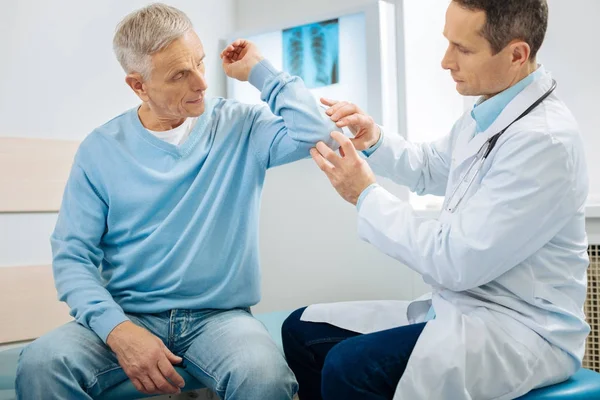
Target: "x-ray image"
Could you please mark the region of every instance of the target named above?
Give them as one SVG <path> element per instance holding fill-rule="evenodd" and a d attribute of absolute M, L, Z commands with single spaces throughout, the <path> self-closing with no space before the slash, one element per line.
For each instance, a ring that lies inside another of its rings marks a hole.
<path fill-rule="evenodd" d="M 339 28 L 338 19 L 326 21 L 294 27 L 283 31 L 283 68 L 292 75 L 301 77 L 308 88 L 314 88 L 331 85 L 339 82 Z"/>

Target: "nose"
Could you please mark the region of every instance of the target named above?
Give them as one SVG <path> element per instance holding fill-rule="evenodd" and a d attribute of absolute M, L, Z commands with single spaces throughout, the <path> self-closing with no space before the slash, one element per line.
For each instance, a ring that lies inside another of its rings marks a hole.
<path fill-rule="evenodd" d="M 456 69 L 456 65 L 451 53 L 451 46 L 448 46 L 448 47 L 443 58 L 441 62 L 441 65 L 444 70 L 454 70 Z"/>
<path fill-rule="evenodd" d="M 191 80 L 192 90 L 195 91 L 205 91 L 208 87 L 205 75 L 200 71 L 194 71 L 193 74 L 193 79 Z"/>

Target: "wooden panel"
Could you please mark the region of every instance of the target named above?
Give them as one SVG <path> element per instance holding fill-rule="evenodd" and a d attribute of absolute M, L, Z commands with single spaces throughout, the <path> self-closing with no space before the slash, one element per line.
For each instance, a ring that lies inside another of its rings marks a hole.
<path fill-rule="evenodd" d="M 24 266 L 22 267 L 0 267 L 0 343 L 4 343 L 34 339 L 63 324 L 71 319 L 68 308 L 65 304 L 58 301 L 50 266 Z"/>
<path fill-rule="evenodd" d="M 0 142 L 0 212 L 55 212 L 59 210 L 63 192 L 79 142 L 73 141 L 3 137 Z"/>

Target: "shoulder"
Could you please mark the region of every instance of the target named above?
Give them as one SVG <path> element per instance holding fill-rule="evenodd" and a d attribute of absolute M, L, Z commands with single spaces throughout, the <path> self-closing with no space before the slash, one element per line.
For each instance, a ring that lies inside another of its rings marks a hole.
<path fill-rule="evenodd" d="M 543 103 L 529 115 L 514 124 L 506 133 L 507 139 L 522 146 L 545 149 L 546 159 L 557 153 L 563 153 L 573 160 L 583 155 L 584 151 L 584 147 L 579 126 L 571 112 L 564 103 L 555 96 L 551 96 L 548 100 Z"/>
<path fill-rule="evenodd" d="M 106 122 L 102 125 L 96 128 L 87 135 L 79 146 L 75 159 L 76 163 L 83 168 L 90 166 L 98 162 L 102 155 L 106 155 L 106 151 L 110 151 L 122 141 L 127 130 L 131 114 L 136 112 L 136 108 L 128 110 Z"/>

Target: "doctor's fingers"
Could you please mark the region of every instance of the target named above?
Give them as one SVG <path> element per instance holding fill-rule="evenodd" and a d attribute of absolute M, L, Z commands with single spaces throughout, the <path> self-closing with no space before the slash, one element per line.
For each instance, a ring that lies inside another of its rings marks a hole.
<path fill-rule="evenodd" d="M 344 158 L 359 159 L 358 154 L 351 140 L 341 133 L 337 131 L 331 132 L 331 137 L 335 140 L 340 144 L 340 152 Z"/>
<path fill-rule="evenodd" d="M 370 116 L 365 114 L 359 113 L 355 113 L 344 117 L 340 119 L 336 122 L 336 126 L 341 128 L 343 127 L 347 127 L 351 126 L 360 131 L 360 128 L 365 129 L 372 129 L 376 125 L 374 119 Z"/>
<path fill-rule="evenodd" d="M 358 113 L 363 114 L 362 110 L 356 105 L 352 103 L 348 102 L 339 102 L 330 108 L 327 113 L 330 117 L 332 121 L 336 122 L 342 118 L 347 117 L 345 116 L 352 115 Z"/>
<path fill-rule="evenodd" d="M 339 101 L 326 98 L 321 97 L 320 100 L 321 103 L 326 106 L 330 107 L 338 103 L 339 103 Z"/>
<path fill-rule="evenodd" d="M 317 151 L 327 160 L 332 164 L 335 166 L 338 165 L 339 160 L 341 160 L 341 157 L 337 154 L 323 142 L 318 142 L 316 146 Z"/>
<path fill-rule="evenodd" d="M 324 172 L 329 176 L 332 174 L 335 167 L 321 155 L 317 149 L 313 148 L 310 150 L 310 154 L 312 158 L 321 170 Z"/>

